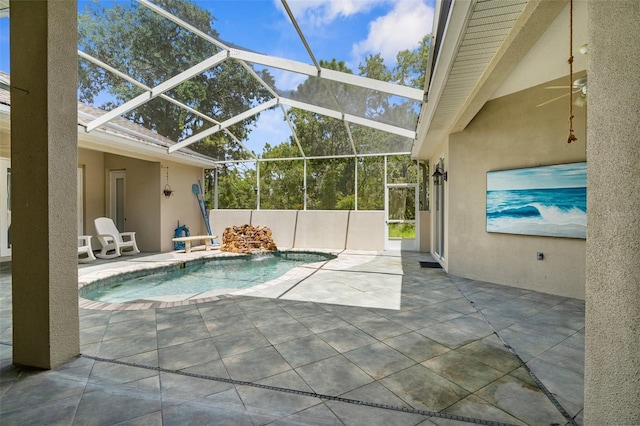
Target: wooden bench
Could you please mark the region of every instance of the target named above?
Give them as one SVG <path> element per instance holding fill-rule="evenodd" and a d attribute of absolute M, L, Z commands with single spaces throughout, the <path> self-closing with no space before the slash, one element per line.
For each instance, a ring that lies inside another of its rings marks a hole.
<path fill-rule="evenodd" d="M 212 240 L 218 237 L 215 235 L 204 235 L 200 236 L 189 236 L 173 238 L 172 241 L 175 242 L 185 242 L 185 253 L 191 252 L 191 245 L 192 241 L 204 241 L 205 246 L 205 250 L 209 250 L 212 246 Z"/>

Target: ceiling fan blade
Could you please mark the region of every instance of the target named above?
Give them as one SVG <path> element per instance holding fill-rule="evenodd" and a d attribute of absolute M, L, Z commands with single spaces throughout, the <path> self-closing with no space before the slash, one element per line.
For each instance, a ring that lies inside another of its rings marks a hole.
<path fill-rule="evenodd" d="M 569 93 L 566 93 L 562 95 L 551 99 L 540 104 L 535 107 L 538 107 L 543 106 L 570 95 Z M 571 91 L 571 95 L 578 92 L 580 90 L 576 90 L 572 92 Z"/>

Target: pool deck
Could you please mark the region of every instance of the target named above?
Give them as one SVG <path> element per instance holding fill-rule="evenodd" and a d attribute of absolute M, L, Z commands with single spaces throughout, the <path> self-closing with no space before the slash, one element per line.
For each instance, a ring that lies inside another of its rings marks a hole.
<path fill-rule="evenodd" d="M 528 425 L 582 424 L 584 357 L 584 301 L 446 275 L 442 269 L 422 268 L 419 261 L 432 261 L 426 253 L 343 251 L 333 260 L 296 268 L 281 278 L 235 294 L 193 294 L 151 301 L 144 306 L 100 306 L 90 310 L 80 301 L 81 356 L 54 370 L 39 372 L 19 369 L 12 365 L 11 290 L 10 272 L 0 267 L 0 421 L 1 425 L 52 424 L 85 425 L 266 425 L 318 425 L 371 424 L 424 425 L 505 424 Z M 79 265 L 79 282 L 89 282 L 112 274 L 219 254 L 195 250 L 190 253 L 147 254 Z"/>

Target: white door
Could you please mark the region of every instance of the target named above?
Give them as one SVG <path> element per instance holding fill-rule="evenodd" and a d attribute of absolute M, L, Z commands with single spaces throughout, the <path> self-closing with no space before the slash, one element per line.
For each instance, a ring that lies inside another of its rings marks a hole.
<path fill-rule="evenodd" d="M 121 232 L 125 232 L 125 223 L 126 219 L 125 214 L 125 205 L 126 171 L 109 171 L 110 176 L 109 183 L 110 181 L 109 202 L 110 211 L 109 213 L 110 217 L 114 222 L 117 228 Z"/>
<path fill-rule="evenodd" d="M 1 158 L 0 161 L 0 257 L 11 256 L 11 164 L 9 159 Z"/>
<path fill-rule="evenodd" d="M 416 219 L 418 210 L 418 184 L 387 184 L 385 192 L 385 250 L 396 250 L 417 251 L 419 246 L 418 236 L 419 234 L 419 223 Z"/>

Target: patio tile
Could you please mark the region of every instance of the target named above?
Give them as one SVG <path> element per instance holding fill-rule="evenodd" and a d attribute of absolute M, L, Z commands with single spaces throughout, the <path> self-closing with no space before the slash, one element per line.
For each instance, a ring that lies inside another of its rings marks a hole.
<path fill-rule="evenodd" d="M 254 328 L 237 332 L 232 334 L 227 334 L 219 336 L 212 340 L 214 343 L 217 350 L 222 358 L 265 347 L 270 346 L 269 342 L 254 326 Z"/>
<path fill-rule="evenodd" d="M 522 359 L 526 362 L 532 359 L 546 351 L 566 339 L 566 335 L 550 332 L 545 333 L 529 329 L 523 329 L 517 326 L 513 326 L 500 331 L 500 335 L 516 352 Z"/>
<path fill-rule="evenodd" d="M 533 361 L 540 361 L 560 367 L 574 372 L 582 376 L 584 375 L 584 365 L 585 361 L 584 356 L 584 350 L 578 349 L 564 344 L 565 340 L 559 344 L 551 348 L 540 355 Z"/>
<path fill-rule="evenodd" d="M 268 325 L 282 324 L 287 323 L 292 323 L 297 321 L 283 309 L 277 307 L 273 308 L 255 312 L 251 312 L 246 315 L 249 320 L 257 327 Z"/>
<path fill-rule="evenodd" d="M 98 351 L 98 356 L 110 359 L 116 359 L 130 356 L 157 349 L 157 340 L 156 331 L 145 333 L 132 335 L 122 338 L 115 338 L 108 340 L 103 340 Z"/>
<path fill-rule="evenodd" d="M 239 296 L 234 299 L 236 306 L 244 313 L 256 312 L 271 309 L 277 306 L 272 299 L 266 298 L 257 298 L 251 297 Z"/>
<path fill-rule="evenodd" d="M 527 426 L 525 423 L 502 410 L 490 404 L 486 401 L 474 395 L 471 395 L 442 411 L 447 414 L 469 417 L 470 418 L 485 420 L 512 425 L 518 425 Z M 438 418 L 435 422 L 439 425 L 447 425 Z"/>
<path fill-rule="evenodd" d="M 319 333 L 316 335 L 321 338 L 339 352 L 342 353 L 364 346 L 371 344 L 377 341 L 377 340 L 355 327 L 351 326 L 346 326 Z"/>
<path fill-rule="evenodd" d="M 160 373 L 159 377 L 162 395 L 163 399 L 170 398 L 175 398 L 187 401 L 197 399 L 220 392 L 225 391 L 229 389 L 229 384 L 222 382 L 212 380 L 169 373 Z"/>
<path fill-rule="evenodd" d="M 417 333 L 413 332 L 390 338 L 383 342 L 410 358 L 419 363 L 436 356 L 449 351 L 451 349 Z"/>
<path fill-rule="evenodd" d="M 426 316 L 431 318 L 440 322 L 448 321 L 455 318 L 462 316 L 463 314 L 455 310 L 447 308 L 438 304 L 434 304 L 421 308 L 415 309 L 414 312 L 419 312 Z"/>
<path fill-rule="evenodd" d="M 427 327 L 416 331 L 418 333 L 435 341 L 452 349 L 465 345 L 479 339 L 476 333 L 460 329 L 454 324 L 447 322 Z"/>
<path fill-rule="evenodd" d="M 384 386 L 379 381 L 375 381 L 353 390 L 342 395 L 343 398 L 372 403 L 377 404 L 382 404 L 397 407 L 411 408 L 409 404 L 400 398 Z M 347 409 L 350 405 L 346 405 Z"/>
<path fill-rule="evenodd" d="M 96 362 L 92 369 L 89 381 L 94 384 L 117 385 L 135 381 L 146 378 L 157 376 L 158 372 L 153 370 L 149 370 L 131 366 L 104 362 Z"/>
<path fill-rule="evenodd" d="M 120 361 L 129 362 L 146 366 L 155 367 L 159 367 L 159 358 L 157 350 L 150 350 L 152 351 L 145 352 L 127 357 L 121 358 Z"/>
<path fill-rule="evenodd" d="M 36 375 L 25 378 L 16 380 L 11 387 L 10 392 L 6 392 L 1 401 L 2 411 L 4 413 L 22 409 L 26 407 L 35 407 L 51 403 L 55 401 L 83 394 L 87 382 L 55 377 L 48 377 L 41 375 Z"/>
<path fill-rule="evenodd" d="M 86 344 L 100 342 L 103 340 L 107 326 L 106 324 L 102 325 L 98 325 L 93 327 L 87 328 L 82 328 L 80 331 L 80 340 L 81 344 Z"/>
<path fill-rule="evenodd" d="M 344 353 L 344 356 L 371 376 L 377 380 L 416 364 L 416 362 L 399 352 L 383 343 L 377 343 L 366 346 Z"/>
<path fill-rule="evenodd" d="M 255 326 L 251 320 L 244 314 L 238 314 L 240 315 L 226 316 L 228 317 L 222 316 L 210 319 L 205 319 L 206 326 L 211 336 L 214 337 L 222 335 L 234 333 L 239 331 L 255 329 Z"/>
<path fill-rule="evenodd" d="M 81 330 L 85 328 L 89 328 L 97 326 L 106 326 L 109 322 L 111 315 L 111 311 L 92 311 L 80 309 L 80 326 Z"/>
<path fill-rule="evenodd" d="M 383 340 L 388 338 L 397 336 L 411 331 L 411 330 L 383 317 L 379 317 L 379 318 L 359 323 L 358 326 L 361 330 L 379 340 Z"/>
<path fill-rule="evenodd" d="M 111 339 L 121 338 L 149 333 L 156 333 L 156 327 L 154 322 L 144 320 L 136 319 L 134 320 L 116 322 L 110 321 L 104 334 L 103 341 L 107 341 Z"/>
<path fill-rule="evenodd" d="M 566 421 L 556 408 L 538 388 L 521 381 L 510 375 L 501 378 L 475 393 L 475 395 L 515 417 L 528 424 L 565 424 Z"/>
<path fill-rule="evenodd" d="M 42 424 L 44 418 L 48 424 L 72 424 L 82 395 L 80 394 L 37 405 L 33 403 L 27 406 L 13 411 L 6 410 L 3 403 L 2 416 L 2 426 L 18 426 Z"/>
<path fill-rule="evenodd" d="M 569 401 L 580 406 L 584 405 L 584 374 L 546 362 L 538 358 L 526 363 L 549 391 L 556 395 L 560 396 Z"/>
<path fill-rule="evenodd" d="M 363 426 L 374 425 L 384 425 L 411 426 L 423 423 L 427 418 L 423 415 L 372 407 L 345 403 L 336 401 L 329 401 L 325 403 L 338 417 L 343 424 L 350 425 L 359 425 Z"/>
<path fill-rule="evenodd" d="M 429 360 L 422 362 L 422 365 L 470 392 L 474 392 L 506 374 L 473 359 L 460 354 L 456 351 L 450 351 L 446 353 L 429 359 Z"/>
<path fill-rule="evenodd" d="M 296 371 L 315 392 L 320 394 L 337 396 L 373 381 L 371 377 L 342 355 L 337 356 L 319 361 L 296 369 Z"/>
<path fill-rule="evenodd" d="M 168 369 L 182 369 L 209 362 L 221 358 L 214 343 L 213 339 L 209 338 L 168 347 L 158 349 L 159 363 L 160 367 Z"/>
<path fill-rule="evenodd" d="M 344 425 L 336 416 L 325 404 L 321 403 L 305 410 L 300 411 L 292 415 L 284 417 L 278 421 L 273 423 L 274 425 L 283 426 L 298 426 L 302 425 L 311 426 L 327 426 L 331 425 L 338 426 Z"/>
<path fill-rule="evenodd" d="M 197 340 L 211 337 L 207 327 L 201 322 L 198 323 L 182 324 L 178 326 L 160 329 L 157 334 L 159 348 L 171 346 Z"/>
<path fill-rule="evenodd" d="M 282 343 L 274 346 L 275 348 L 291 366 L 295 368 L 337 355 L 338 352 L 320 338 L 314 335 L 310 335 Z"/>
<path fill-rule="evenodd" d="M 152 367 L 159 366 L 213 378 L 246 380 L 277 387 L 304 390 L 392 406 L 409 407 L 514 424 L 565 424 L 565 420 L 539 389 L 525 368 L 511 355 L 460 291 L 487 306 L 480 306 L 504 339 L 515 348 L 559 402 L 582 425 L 584 353 L 584 302 L 484 282 L 447 276 L 443 271 L 418 268 L 423 255 L 398 253 L 370 258 L 377 270 L 403 268 L 401 310 L 384 306 L 353 307 L 343 300 L 330 304 L 305 301 L 234 296 L 203 303 L 140 311 L 104 311 L 80 310 L 81 347 L 83 354 L 103 356 Z M 73 408 L 78 408 L 75 423 L 99 423 L 128 425 L 185 424 L 412 424 L 447 426 L 466 424 L 456 421 L 261 389 L 226 382 L 98 361 L 82 357 L 49 372 L 21 371 L 11 366 L 12 346 L 11 310 L 0 309 L 0 392 L 3 424 L 31 424 L 45 418 L 65 424 L 74 423 Z M 398 277 L 382 273 L 366 273 L 366 262 L 346 257 L 341 266 L 349 265 L 340 280 L 341 288 L 347 288 L 355 276 L 363 279 L 342 295 L 315 282 L 328 300 L 357 293 L 364 297 L 376 293 L 372 289 Z M 8 286 L 0 284 L 0 305 L 11 301 L 2 297 Z M 339 269 L 312 276 L 338 277 Z M 95 406 L 97 417 L 88 417 Z"/>
<path fill-rule="evenodd" d="M 304 325 L 310 330 L 315 333 L 319 333 L 330 330 L 338 328 L 347 326 L 349 324 L 341 319 L 337 316 L 329 312 L 326 313 L 302 318 L 298 319 L 300 323 Z"/>
<path fill-rule="evenodd" d="M 313 334 L 308 328 L 296 321 L 297 322 L 269 325 L 269 324 L 258 328 L 260 332 L 273 346 L 287 341 Z"/>
<path fill-rule="evenodd" d="M 197 305 L 201 316 L 205 321 L 212 320 L 215 318 L 221 318 L 232 317 L 243 313 L 237 305 L 230 301 L 217 301 L 217 302 L 210 304 Z"/>
<path fill-rule="evenodd" d="M 239 386 L 237 390 L 247 410 L 257 424 L 266 424 L 278 419 L 284 417 L 297 413 L 306 409 L 322 403 L 320 399 L 313 397 L 284 392 L 276 390 L 263 389 L 247 386 Z M 258 382 L 261 384 L 278 388 L 302 390 L 308 392 L 312 391 L 294 371 L 288 371 Z"/>
<path fill-rule="evenodd" d="M 440 411 L 468 396 L 469 392 L 425 367 L 419 364 L 383 378 L 380 382 L 386 387 L 411 405 L 413 408 L 432 411 Z"/>
<path fill-rule="evenodd" d="M 388 319 L 410 330 L 415 330 L 420 329 L 440 322 L 428 316 L 421 312 L 413 311 L 404 311 L 400 313 L 396 312 L 386 317 Z"/>
<path fill-rule="evenodd" d="M 507 350 L 499 339 L 494 335 L 492 335 L 458 348 L 457 351 L 460 354 L 474 359 L 497 370 L 508 373 L 520 367 L 521 363 Z"/>
<path fill-rule="evenodd" d="M 116 387 L 101 387 L 85 392 L 79 404 L 76 415 L 74 419 L 74 423 L 79 424 L 113 424 L 155 412 L 161 409 L 160 395 L 156 393 Z"/>
<path fill-rule="evenodd" d="M 156 311 L 156 319 L 157 329 L 161 330 L 172 327 L 176 324 L 186 325 L 187 324 L 202 322 L 203 318 L 195 304 L 190 306 L 176 311 L 174 308 L 160 309 Z"/>
<path fill-rule="evenodd" d="M 261 380 L 265 378 L 291 370 L 291 366 L 287 362 L 273 347 L 266 347 L 223 358 L 222 360 L 231 378 L 235 380 L 253 382 Z"/>
<path fill-rule="evenodd" d="M 226 405 L 212 406 L 209 399 L 205 401 L 192 401 L 172 406 L 167 408 L 163 408 L 162 422 L 163 426 L 182 426 L 187 424 L 192 425 L 209 425 L 234 426 L 242 424 L 252 424 L 251 417 L 241 405 Z"/>
<path fill-rule="evenodd" d="M 312 302 L 294 302 L 292 303 L 288 303 L 282 306 L 282 307 L 288 314 L 297 319 L 309 316 L 325 313 L 328 312 L 322 306 Z"/>

